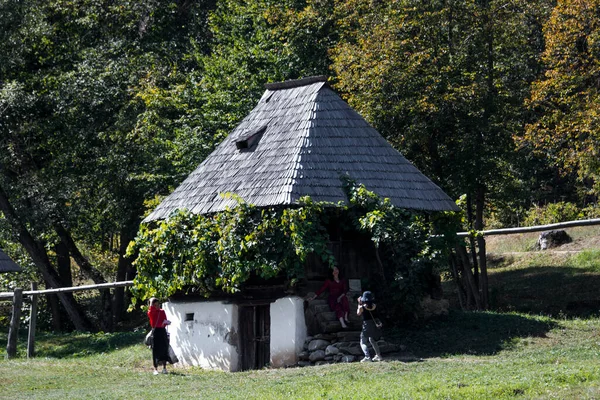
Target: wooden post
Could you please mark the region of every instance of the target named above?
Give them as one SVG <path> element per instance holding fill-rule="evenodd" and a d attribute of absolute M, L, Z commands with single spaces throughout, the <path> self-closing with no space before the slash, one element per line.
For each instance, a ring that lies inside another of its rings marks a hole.
<path fill-rule="evenodd" d="M 480 273 L 481 271 L 479 285 L 480 284 L 481 301 L 483 310 L 487 310 L 489 306 L 489 297 L 488 278 L 487 265 L 486 246 L 486 242 L 483 236 L 477 237 L 478 250 Z"/>
<path fill-rule="evenodd" d="M 14 290 L 13 301 L 12 317 L 11 319 L 8 338 L 7 348 L 7 357 L 12 358 L 16 357 L 17 349 L 17 342 L 18 332 L 22 307 L 23 291 L 21 288 L 17 288 Z"/>
<path fill-rule="evenodd" d="M 37 303 L 38 295 L 34 294 L 31 297 L 31 307 L 29 327 L 28 338 L 27 353 L 27 357 L 31 358 L 35 356 L 35 337 L 37 314 Z M 37 283 L 32 281 L 31 288 L 32 292 L 37 290 Z"/>

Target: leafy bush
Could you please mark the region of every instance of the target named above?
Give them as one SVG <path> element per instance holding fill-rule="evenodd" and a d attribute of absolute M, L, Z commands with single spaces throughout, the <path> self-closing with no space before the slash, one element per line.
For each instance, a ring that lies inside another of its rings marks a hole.
<path fill-rule="evenodd" d="M 582 209 L 581 211 L 584 217 L 585 218 L 589 219 L 593 219 L 600 218 L 600 206 L 597 204 L 591 204 Z"/>
<path fill-rule="evenodd" d="M 154 228 L 143 226 L 128 250 L 128 255 L 139 254 L 134 264 L 138 269 L 132 292 L 136 299 L 142 300 L 153 296 L 165 298 L 181 290 L 190 290 L 206 296 L 217 289 L 232 293 L 240 290 L 242 284 L 253 275 L 266 279 L 284 275 L 291 281 L 303 273 L 303 264 L 308 254 L 315 252 L 328 264 L 333 267 L 336 263 L 327 246 L 328 236 L 323 224 L 323 205 L 313 202 L 308 198 L 302 198 L 298 208 L 259 208 L 239 200 L 238 206 L 210 216 L 195 215 L 185 211 L 178 211 Z"/>
<path fill-rule="evenodd" d="M 524 225 L 527 226 L 543 225 L 569 221 L 576 220 L 584 218 L 584 214 L 575 204 L 568 202 L 558 202 L 556 203 L 550 203 L 542 207 L 538 206 L 537 205 L 528 210 L 527 215 L 524 221 Z"/>
<path fill-rule="evenodd" d="M 419 315 L 421 301 L 426 293 L 435 298 L 442 293 L 439 284 L 440 270 L 447 269 L 448 241 L 455 238 L 454 234 L 460 222 L 457 213 L 416 213 L 394 207 L 388 199 L 382 199 L 362 186 L 350 185 L 348 189 L 348 195 L 352 206 L 348 211 L 355 216 L 359 229 L 368 233 L 375 245 L 379 267 L 385 282 L 379 283 L 380 297 L 384 299 L 382 309 L 392 317 Z"/>

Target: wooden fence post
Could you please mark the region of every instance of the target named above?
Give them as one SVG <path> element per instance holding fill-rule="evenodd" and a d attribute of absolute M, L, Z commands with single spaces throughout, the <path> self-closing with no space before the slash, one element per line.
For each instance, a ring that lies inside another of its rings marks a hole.
<path fill-rule="evenodd" d="M 7 347 L 7 357 L 12 358 L 16 357 L 17 349 L 17 342 L 18 332 L 22 307 L 23 291 L 21 288 L 15 288 L 13 296 L 13 303 L 12 314 L 9 331 Z"/>
<path fill-rule="evenodd" d="M 37 316 L 37 305 L 38 295 L 34 294 L 31 297 L 31 307 L 29 325 L 28 339 L 27 352 L 27 357 L 31 358 L 35 356 L 35 336 Z M 31 290 L 36 292 L 37 288 L 37 283 L 32 281 L 31 286 Z"/>

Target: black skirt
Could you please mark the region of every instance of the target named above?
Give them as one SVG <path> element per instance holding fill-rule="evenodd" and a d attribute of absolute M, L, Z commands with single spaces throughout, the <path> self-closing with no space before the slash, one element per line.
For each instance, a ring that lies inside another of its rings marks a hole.
<path fill-rule="evenodd" d="M 361 341 L 368 341 L 369 336 L 375 340 L 379 340 L 381 336 L 381 332 L 380 328 L 377 327 L 375 323 L 372 319 L 368 319 L 370 320 L 364 320 L 362 326 L 361 337 Z"/>
<path fill-rule="evenodd" d="M 154 331 L 153 338 L 152 355 L 154 360 L 161 361 L 168 361 L 169 359 L 168 353 L 169 345 L 169 339 L 165 328 L 155 328 Z"/>

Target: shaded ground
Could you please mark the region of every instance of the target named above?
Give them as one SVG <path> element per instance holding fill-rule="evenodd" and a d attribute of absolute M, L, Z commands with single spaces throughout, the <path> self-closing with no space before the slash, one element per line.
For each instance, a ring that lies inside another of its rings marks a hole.
<path fill-rule="evenodd" d="M 502 350 L 516 338 L 529 337 L 545 337 L 547 332 L 557 325 L 548 318 L 530 318 L 514 314 L 502 314 L 487 312 L 471 312 L 451 311 L 448 316 L 434 319 L 422 324 L 415 324 L 388 333 L 390 342 L 401 344 L 406 347 L 406 351 L 387 356 L 388 360 L 394 358 L 403 361 L 413 361 L 422 358 L 441 357 L 451 355 L 492 355 Z"/>
<path fill-rule="evenodd" d="M 549 266 L 541 266 L 522 269 L 495 272 L 489 275 L 490 289 L 490 308 L 500 311 L 515 311 L 538 315 L 542 314 L 554 317 L 585 317 L 600 315 L 600 300 L 598 294 L 598 288 L 600 288 L 600 275 L 596 272 L 568 266 L 561 267 Z"/>
<path fill-rule="evenodd" d="M 138 332 L 100 333 L 94 334 L 87 333 L 79 334 L 74 332 L 62 334 L 42 333 L 37 333 L 35 345 L 36 353 L 38 357 L 56 358 L 77 357 L 82 357 L 96 354 L 107 353 L 121 349 L 129 346 L 141 344 L 146 332 L 140 331 Z M 18 357 L 26 357 L 27 335 L 26 329 L 19 332 L 18 345 Z M 5 348 L 7 343 L 7 334 L 3 330 L 0 334 L 0 347 Z"/>

